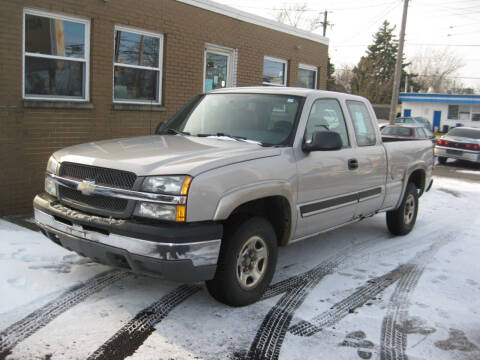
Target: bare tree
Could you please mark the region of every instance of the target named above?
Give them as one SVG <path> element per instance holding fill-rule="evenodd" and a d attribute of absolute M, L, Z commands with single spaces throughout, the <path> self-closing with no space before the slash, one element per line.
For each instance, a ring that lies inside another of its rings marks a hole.
<path fill-rule="evenodd" d="M 288 6 L 284 3 L 283 7 L 276 9 L 275 17 L 278 22 L 292 26 L 301 29 L 310 31 L 314 31 L 322 26 L 323 17 L 323 13 L 319 12 L 320 13 L 311 12 L 308 8 L 307 3 L 299 4 L 298 3 L 293 5 Z"/>
<path fill-rule="evenodd" d="M 424 48 L 416 53 L 409 61 L 408 71 L 411 73 L 417 74 L 416 81 L 421 87 L 425 91 L 437 93 L 445 93 L 455 91 L 456 88 L 464 87 L 460 80 L 455 78 L 459 69 L 463 68 L 465 64 L 460 57 L 455 54 L 448 48 L 440 49 Z"/>
<path fill-rule="evenodd" d="M 353 77 L 353 67 L 355 66 L 348 64 L 342 64 L 339 69 L 336 69 L 334 74 L 335 78 L 335 83 L 340 86 L 344 88 L 346 92 L 351 92 L 351 81 Z"/>

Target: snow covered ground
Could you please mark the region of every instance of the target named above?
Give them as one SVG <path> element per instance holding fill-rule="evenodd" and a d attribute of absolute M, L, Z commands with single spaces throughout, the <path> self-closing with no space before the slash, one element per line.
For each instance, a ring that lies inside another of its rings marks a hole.
<path fill-rule="evenodd" d="M 214 301 L 201 284 L 184 285 L 136 275 L 93 263 L 53 244 L 39 233 L 0 220 L 0 359 L 177 359 L 407 359 L 457 359 L 480 359 L 480 218 L 480 184 L 437 178 L 433 189 L 420 199 L 420 212 L 414 232 L 404 237 L 393 237 L 387 232 L 383 214 L 356 224 L 281 249 L 275 279 L 262 301 L 244 308 L 230 308 Z"/>

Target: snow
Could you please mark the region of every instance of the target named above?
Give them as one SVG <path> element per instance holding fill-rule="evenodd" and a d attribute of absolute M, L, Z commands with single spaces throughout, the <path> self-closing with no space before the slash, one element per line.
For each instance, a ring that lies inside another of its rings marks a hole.
<path fill-rule="evenodd" d="M 276 274 L 272 284 L 310 270 L 325 260 L 340 257 L 338 265 L 319 279 L 296 309 L 291 310 L 291 326 L 331 312 L 335 305 L 357 292 L 360 287 L 404 264 L 412 264 L 421 269 L 417 284 L 403 294 L 405 302 L 399 301 L 397 287 L 401 285 L 398 280 L 350 311 L 331 325 L 309 337 L 298 336 L 287 331 L 279 353 L 279 359 L 307 359 L 314 358 L 339 359 L 382 358 L 382 326 L 388 313 L 398 317 L 397 327 L 406 335 L 406 353 L 410 359 L 480 359 L 480 261 L 479 221 L 480 201 L 480 184 L 436 177 L 432 190 L 420 198 L 420 208 L 415 229 L 406 237 L 393 237 L 387 232 L 382 215 L 280 249 Z M 248 358 L 248 352 L 260 344 L 273 347 L 271 343 L 254 342 L 268 313 L 282 298 L 282 294 L 242 308 L 230 308 L 214 301 L 208 294 L 202 283 L 201 289 L 172 307 L 161 321 L 155 320 L 146 337 L 134 346 L 135 332 L 129 335 L 132 340 L 130 353 L 120 357 L 135 359 L 232 359 Z M 30 358 L 76 359 L 89 357 L 141 311 L 176 290 L 181 284 L 131 274 L 102 288 L 50 320 L 42 327 L 13 346 L 7 359 Z M 0 220 L 0 359 L 2 348 L 2 331 L 72 288 L 83 285 L 96 275 L 113 269 L 91 262 L 52 243 L 40 233 Z"/>

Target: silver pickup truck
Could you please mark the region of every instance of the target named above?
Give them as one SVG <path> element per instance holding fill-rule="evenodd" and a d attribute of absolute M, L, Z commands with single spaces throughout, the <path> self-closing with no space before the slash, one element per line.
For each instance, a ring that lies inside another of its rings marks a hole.
<path fill-rule="evenodd" d="M 406 235 L 414 227 L 418 209 L 418 198 L 430 188 L 433 163 L 433 146 L 431 140 L 383 143 L 371 104 L 362 97 L 310 89 L 256 87 L 217 90 L 197 96 L 158 128 L 155 135 L 94 142 L 70 147 L 55 152 L 47 163 L 45 191 L 34 198 L 35 221 L 46 236 L 59 245 L 101 263 L 128 268 L 136 272 L 184 282 L 205 281 L 210 294 L 219 301 L 234 306 L 250 304 L 261 297 L 273 277 L 279 247 L 352 223 L 385 211 L 388 229 L 395 235 Z"/>

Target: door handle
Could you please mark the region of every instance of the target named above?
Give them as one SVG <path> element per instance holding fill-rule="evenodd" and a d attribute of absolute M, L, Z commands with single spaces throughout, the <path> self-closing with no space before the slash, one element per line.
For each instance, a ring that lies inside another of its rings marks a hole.
<path fill-rule="evenodd" d="M 349 170 L 354 170 L 358 168 L 358 160 L 356 159 L 349 159 L 348 162 L 348 166 Z"/>

